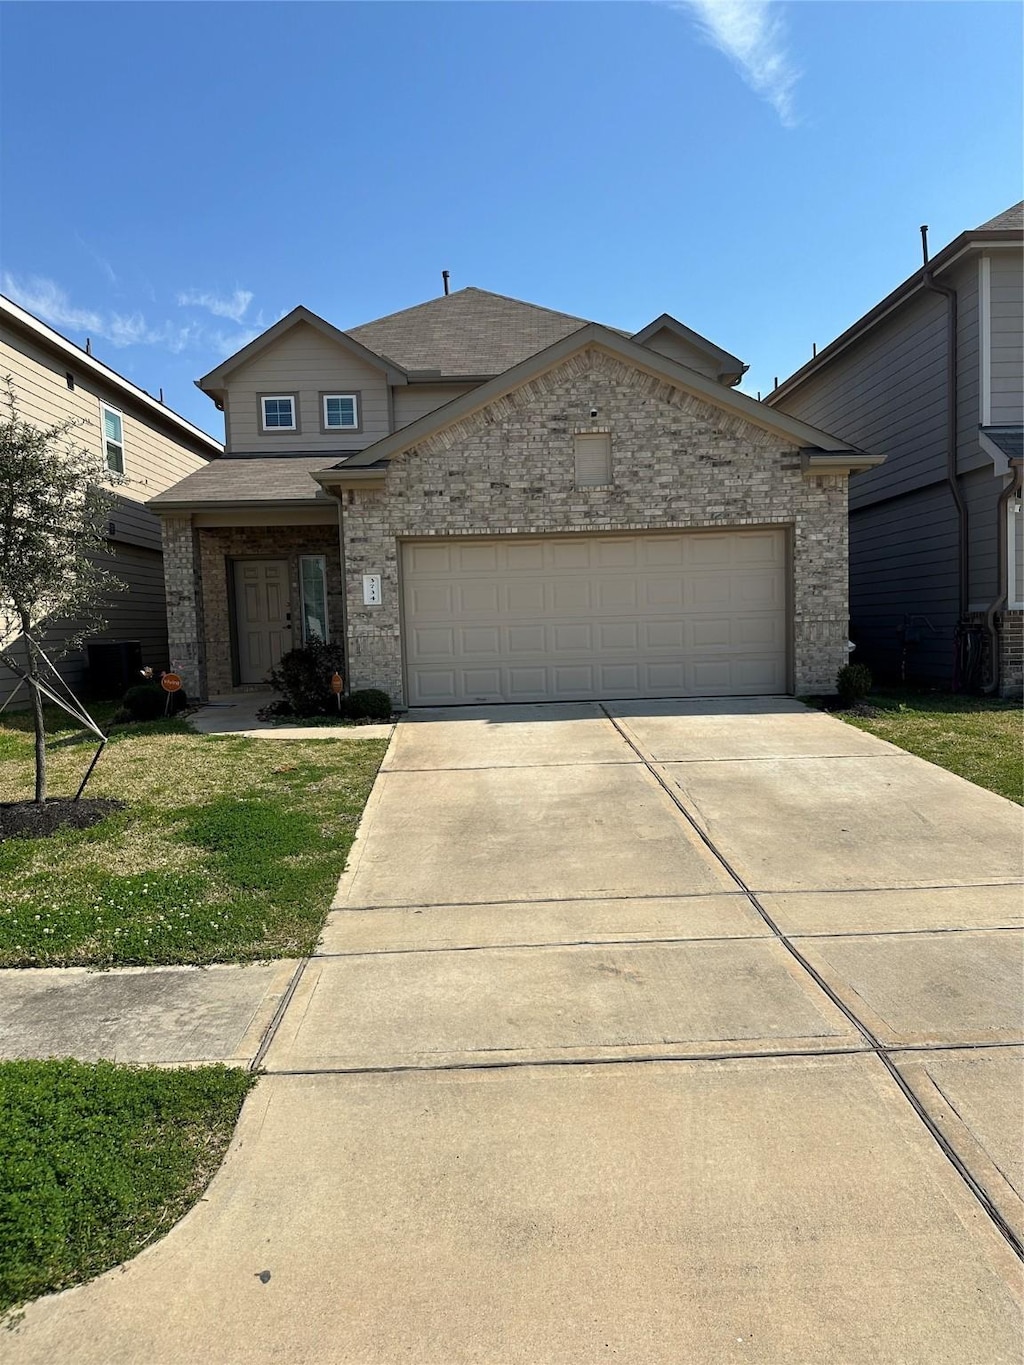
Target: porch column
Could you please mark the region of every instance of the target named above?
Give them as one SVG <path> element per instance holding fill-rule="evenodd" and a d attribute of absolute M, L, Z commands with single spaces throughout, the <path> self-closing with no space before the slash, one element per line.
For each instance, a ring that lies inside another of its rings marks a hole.
<path fill-rule="evenodd" d="M 205 699 L 206 687 L 201 596 L 201 573 L 197 536 L 190 514 L 162 516 L 163 569 L 165 586 L 169 649 L 171 669 L 181 675 L 185 689 L 191 699 Z"/>

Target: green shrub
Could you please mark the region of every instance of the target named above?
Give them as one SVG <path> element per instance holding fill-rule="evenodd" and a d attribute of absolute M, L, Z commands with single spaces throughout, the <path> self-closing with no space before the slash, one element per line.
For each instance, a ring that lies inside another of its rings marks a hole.
<path fill-rule="evenodd" d="M 873 683 L 872 673 L 864 664 L 848 663 L 839 670 L 836 681 L 838 695 L 843 706 L 850 707 L 862 700 L 869 693 Z"/>
<path fill-rule="evenodd" d="M 331 681 L 334 673 L 344 671 L 344 650 L 340 644 L 328 644 L 314 637 L 306 646 L 286 652 L 269 674 L 269 680 L 273 688 L 281 694 L 291 714 L 306 717 L 337 712 L 337 703 L 331 689 Z"/>
<path fill-rule="evenodd" d="M 122 704 L 132 720 L 143 721 L 158 719 L 164 716 L 167 702 L 167 695 L 159 685 L 154 683 L 144 683 L 129 688 L 124 696 Z"/>
<path fill-rule="evenodd" d="M 343 713 L 350 719 L 362 719 L 389 720 L 392 713 L 392 702 L 390 696 L 380 689 L 371 688 L 356 691 L 343 701 Z"/>

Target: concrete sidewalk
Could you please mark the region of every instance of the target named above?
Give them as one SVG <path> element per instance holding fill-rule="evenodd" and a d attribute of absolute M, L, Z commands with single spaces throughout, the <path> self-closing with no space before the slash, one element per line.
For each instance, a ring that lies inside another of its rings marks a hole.
<path fill-rule="evenodd" d="M 486 708 L 419 714 L 398 726 L 316 956 L 305 966 L 264 1058 L 267 1073 L 246 1105 L 229 1155 L 204 1200 L 160 1243 L 95 1283 L 33 1304 L 4 1346 L 10 1362 L 272 1362 L 580 1362 L 609 1358 L 708 1365 L 731 1361 L 1017 1365 L 1023 1349 L 1021 1271 L 1013 1240 L 1024 1237 L 1021 811 L 1007 802 L 793 701 Z"/>
<path fill-rule="evenodd" d="M 189 716 L 189 723 L 201 734 L 280 740 L 297 739 L 333 739 L 337 740 L 389 738 L 395 729 L 392 723 L 353 725 L 280 725 L 260 719 L 258 713 L 277 697 L 267 690 L 211 697 L 208 703 Z"/>

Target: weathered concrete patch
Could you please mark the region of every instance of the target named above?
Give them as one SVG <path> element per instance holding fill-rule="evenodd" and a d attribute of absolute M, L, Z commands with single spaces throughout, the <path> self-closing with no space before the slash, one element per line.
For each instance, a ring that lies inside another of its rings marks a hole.
<path fill-rule="evenodd" d="M 824 1048 L 865 1046 L 860 1035 L 778 942 L 757 939 L 700 942 L 385 954 L 314 959 L 307 968 L 264 1062 L 269 1071 L 476 1064 L 782 1051 L 820 1051 Z"/>
<path fill-rule="evenodd" d="M 898 890 L 762 893 L 758 898 L 783 932 L 793 936 L 839 933 L 889 932 L 1024 927 L 1024 886 L 1014 885 L 911 888 Z"/>
<path fill-rule="evenodd" d="M 73 1357 L 76 1365 L 219 1365 L 286 1359 L 310 1365 L 366 1365 L 385 1362 L 589 1365 L 612 1358 L 663 1365 L 803 1364 L 828 1365 L 956 1365 L 1020 1361 L 1022 1343 L 1020 1265 L 875 1057 L 860 1056 L 347 1077 L 265 1077 L 248 1101 L 228 1160 L 203 1201 L 164 1241 L 91 1285 L 29 1306 L 23 1323 L 3 1340 L 7 1365 L 46 1365 Z"/>
<path fill-rule="evenodd" d="M 251 1063 L 298 964 L 286 960 L 263 964 L 113 969 L 103 972 L 71 968 L 0 971 L 0 1058 L 74 1057 L 86 1061 L 102 1059 L 147 1064 Z"/>
<path fill-rule="evenodd" d="M 854 1013 L 886 1045 L 915 1044 L 1024 1042 L 1024 995 L 1021 990 L 1024 961 L 1024 935 L 1013 929 L 805 939 L 798 944 L 803 954 Z"/>
<path fill-rule="evenodd" d="M 382 773 L 375 784 L 335 902 L 336 907 L 441 904 L 586 897 L 696 894 L 735 890 L 735 884 L 712 858 L 650 773 L 640 764 L 584 764 L 533 768 Z"/>
<path fill-rule="evenodd" d="M 1018 1237 L 1024 1240 L 1024 1047 L 997 1047 L 969 1050 L 892 1053 L 892 1059 L 932 1119 Z"/>
<path fill-rule="evenodd" d="M 526 902 L 361 911 L 334 910 L 328 917 L 318 950 L 320 954 L 427 949 L 733 937 L 769 937 L 771 932 L 744 895 L 723 893 L 715 896 Z"/>
<path fill-rule="evenodd" d="M 607 704 L 608 710 L 618 720 L 646 757 L 655 762 L 813 757 L 885 756 L 903 752 L 876 737 L 787 698 L 753 698 L 749 699 L 708 699 L 700 701 L 624 702 Z"/>
<path fill-rule="evenodd" d="M 661 769 L 713 841 L 755 891 L 895 888 L 947 884 L 1009 883 L 1021 877 L 1022 812 L 1018 806 L 914 756 L 897 754 L 875 757 L 769 759 L 731 762 L 666 763 Z"/>
<path fill-rule="evenodd" d="M 484 706 L 416 710 L 400 723 L 383 767 L 383 771 L 534 766 L 558 764 L 639 762 L 596 703 L 573 704 Z"/>

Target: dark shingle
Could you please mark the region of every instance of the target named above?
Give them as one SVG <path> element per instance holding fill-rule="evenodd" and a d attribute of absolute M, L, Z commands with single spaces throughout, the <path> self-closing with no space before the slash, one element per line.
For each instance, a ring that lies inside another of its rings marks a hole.
<path fill-rule="evenodd" d="M 496 375 L 588 324 L 587 320 L 475 288 L 469 287 L 348 330 L 348 334 L 370 349 L 410 371 L 439 371 L 444 375 Z"/>
<path fill-rule="evenodd" d="M 1013 206 L 979 226 L 976 231 L 1024 230 L 1024 199 Z"/>
<path fill-rule="evenodd" d="M 148 502 L 150 507 L 179 504 L 267 502 L 331 502 L 311 477 L 313 471 L 320 470 L 331 463 L 331 454 L 303 456 L 237 458 L 226 456 L 215 459 Z"/>

